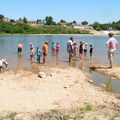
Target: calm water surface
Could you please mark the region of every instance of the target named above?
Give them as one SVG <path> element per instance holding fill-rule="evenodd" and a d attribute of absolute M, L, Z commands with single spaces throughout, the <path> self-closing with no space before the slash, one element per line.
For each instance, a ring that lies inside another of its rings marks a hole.
<path fill-rule="evenodd" d="M 17 67 L 29 68 L 31 65 L 29 58 L 29 44 L 32 42 L 35 48 L 36 47 L 42 47 L 45 41 L 49 41 L 49 54 L 47 58 L 47 63 L 50 64 L 56 64 L 56 56 L 52 56 L 51 53 L 51 45 L 53 41 L 55 42 L 59 42 L 60 44 L 60 51 L 59 58 L 57 58 L 57 64 L 64 64 L 68 65 L 68 57 L 66 49 L 66 44 L 69 39 L 70 36 L 64 36 L 58 35 L 52 36 L 47 35 L 43 36 L 37 35 L 3 35 L 1 36 L 0 37 L 0 59 L 5 58 L 7 58 L 9 64 L 9 68 L 19 68 Z M 72 37 L 79 43 L 81 41 L 87 42 L 88 44 L 92 44 L 94 49 L 93 57 L 93 61 L 91 62 L 106 64 L 108 63 L 107 54 L 107 49 L 106 44 L 105 44 L 108 38 L 107 36 L 93 36 L 89 35 L 85 36 L 86 35 L 82 35 L 80 36 L 76 36 Z M 94 84 L 98 85 L 102 83 L 106 84 L 106 86 L 109 82 L 112 86 L 112 90 L 116 92 L 120 93 L 120 81 L 118 80 L 109 80 L 108 77 L 106 77 L 97 73 L 92 73 L 92 79 L 94 80 Z M 115 56 L 114 61 L 116 64 L 120 64 L 120 48 L 118 48 Z M 20 42 L 21 43 L 25 46 L 24 47 L 22 55 L 18 55 L 17 52 L 17 46 Z M 75 59 L 72 65 L 72 66 L 77 67 L 75 66 L 79 66 L 79 59 L 76 60 Z M 86 59 L 85 62 L 89 63 L 89 54 L 88 54 Z M 120 45 L 120 36 L 118 36 L 116 37 Z"/>

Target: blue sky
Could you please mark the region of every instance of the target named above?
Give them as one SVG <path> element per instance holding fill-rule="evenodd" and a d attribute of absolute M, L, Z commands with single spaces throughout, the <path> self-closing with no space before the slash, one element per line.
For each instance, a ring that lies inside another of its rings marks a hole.
<path fill-rule="evenodd" d="M 25 17 L 30 20 L 43 19 L 46 17 L 44 16 L 53 16 L 54 20 L 58 22 L 61 19 L 63 19 L 70 22 L 74 20 L 78 21 L 76 22 L 81 22 L 85 20 L 89 22 L 90 23 L 92 23 L 96 21 L 103 22 L 101 23 L 116 21 L 120 20 L 120 11 L 119 7 L 120 3 L 120 0 L 1 0 L 0 3 L 0 14 L 2 14 L 7 17 L 15 19 L 20 19 L 18 18 L 26 16 Z"/>

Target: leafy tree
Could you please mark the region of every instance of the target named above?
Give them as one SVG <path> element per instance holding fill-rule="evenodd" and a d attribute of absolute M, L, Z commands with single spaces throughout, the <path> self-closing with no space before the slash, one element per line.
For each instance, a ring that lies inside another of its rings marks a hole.
<path fill-rule="evenodd" d="M 26 16 L 25 18 L 24 16 L 23 21 L 24 23 L 28 23 L 27 20 Z"/>
<path fill-rule="evenodd" d="M 112 24 L 115 24 L 115 21 L 113 21 Z"/>
<path fill-rule="evenodd" d="M 1 21 L 4 17 L 4 15 L 0 14 L 0 19 Z"/>
<path fill-rule="evenodd" d="M 16 21 L 14 19 L 10 19 L 11 24 L 12 23 Z"/>
<path fill-rule="evenodd" d="M 46 16 L 45 21 L 46 21 L 46 25 L 53 25 L 53 17 L 51 16 Z"/>
<path fill-rule="evenodd" d="M 88 25 L 88 22 L 86 21 L 81 22 L 82 25 Z"/>
<path fill-rule="evenodd" d="M 60 23 L 66 23 L 66 21 L 62 19 L 61 18 Z"/>
<path fill-rule="evenodd" d="M 76 24 L 77 23 L 74 19 L 73 23 Z"/>
<path fill-rule="evenodd" d="M 93 27 L 96 31 L 99 27 L 100 29 L 100 23 L 98 22 L 94 22 L 93 25 Z"/>
<path fill-rule="evenodd" d="M 53 20 L 52 25 L 56 25 L 56 22 L 54 21 Z"/>
<path fill-rule="evenodd" d="M 41 23 L 41 19 L 37 19 L 37 24 Z"/>

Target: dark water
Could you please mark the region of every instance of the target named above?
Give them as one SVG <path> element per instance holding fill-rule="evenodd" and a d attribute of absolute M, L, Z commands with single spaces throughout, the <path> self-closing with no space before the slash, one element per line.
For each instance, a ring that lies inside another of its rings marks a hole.
<path fill-rule="evenodd" d="M 57 64 L 62 64 L 69 65 L 68 62 L 68 55 L 66 49 L 66 44 L 69 39 L 70 36 L 65 36 L 57 35 L 53 36 L 45 35 L 42 36 L 38 35 L 4 35 L 0 36 L 0 59 L 5 58 L 7 58 L 9 64 L 9 68 L 20 68 L 18 67 L 25 68 L 29 68 L 31 65 L 29 58 L 29 44 L 32 42 L 34 46 L 35 47 L 39 46 L 41 48 L 45 41 L 49 41 L 49 53 L 47 59 L 47 63 L 52 65 Z M 75 42 L 76 40 L 79 44 L 80 41 L 84 41 L 88 43 L 88 44 L 92 44 L 94 49 L 93 58 L 92 62 L 106 64 L 108 63 L 107 54 L 107 49 L 106 44 L 105 44 L 108 38 L 107 36 L 91 36 L 89 35 L 85 36 L 80 35 L 82 36 L 74 36 Z M 109 83 L 109 78 L 97 73 L 92 72 L 92 79 L 94 80 L 94 84 L 98 85 L 101 84 L 105 84 L 110 83 L 112 86 L 112 91 L 119 92 L 120 94 L 120 81 L 118 80 L 111 80 Z M 59 58 L 56 58 L 56 56 L 52 56 L 51 53 L 51 44 L 53 41 L 61 43 L 60 44 L 60 49 Z M 114 61 L 116 64 L 120 64 L 120 48 L 118 48 L 115 56 Z M 25 46 L 24 47 L 22 55 L 18 55 L 17 52 L 17 46 L 20 42 L 21 43 Z M 73 67 L 80 67 L 79 58 L 77 58 L 72 64 Z M 89 64 L 89 53 L 86 58 L 85 62 Z M 118 36 L 116 37 L 120 45 L 120 37 Z"/>

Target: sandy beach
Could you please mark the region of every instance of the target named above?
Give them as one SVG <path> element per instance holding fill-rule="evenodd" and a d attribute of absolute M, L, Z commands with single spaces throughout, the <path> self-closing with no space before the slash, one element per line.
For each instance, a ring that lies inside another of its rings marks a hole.
<path fill-rule="evenodd" d="M 48 111 L 55 110 L 62 111 L 62 116 L 64 113 L 68 114 L 68 118 L 69 118 L 72 110 L 77 110 L 75 109 L 80 108 L 80 110 L 86 106 L 90 106 L 92 109 L 88 110 L 90 111 L 83 114 L 82 120 L 88 120 L 86 119 L 92 120 L 96 117 L 100 120 L 108 120 L 114 117 L 118 120 L 120 119 L 120 96 L 112 93 L 107 92 L 100 88 L 94 86 L 89 82 L 89 79 L 85 73 L 79 69 L 68 67 L 51 67 L 40 65 L 39 66 L 33 65 L 33 67 L 29 70 L 8 70 L 0 74 L 0 118 L 4 119 L 8 118 L 11 120 L 11 118 L 17 120 L 32 120 L 34 115 L 34 120 L 38 120 L 38 116 L 40 117 L 41 113 L 43 116 L 43 114 L 47 112 L 46 117 L 50 112 Z M 39 75 L 42 71 L 43 75 L 41 79 Z M 77 113 L 74 113 L 72 118 L 74 119 L 76 115 L 75 114 Z M 12 117 L 7 117 L 11 115 L 12 113 Z"/>

